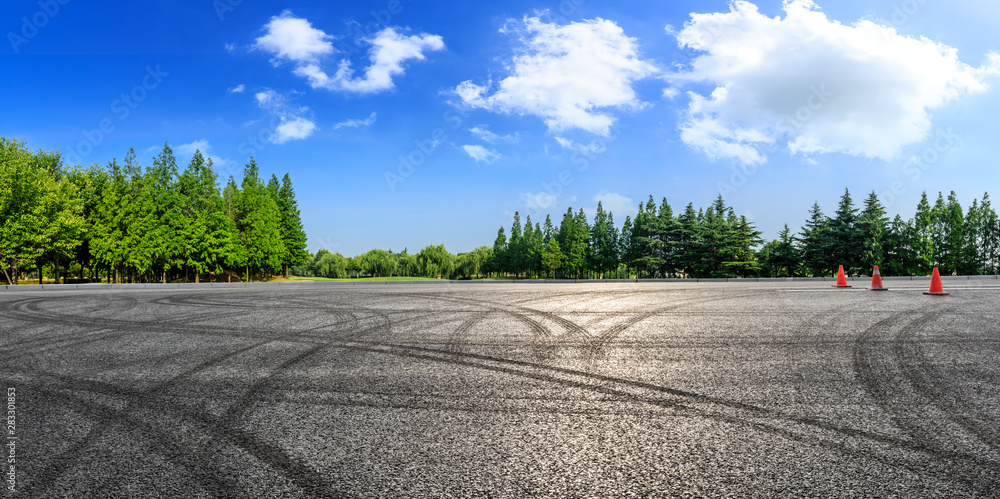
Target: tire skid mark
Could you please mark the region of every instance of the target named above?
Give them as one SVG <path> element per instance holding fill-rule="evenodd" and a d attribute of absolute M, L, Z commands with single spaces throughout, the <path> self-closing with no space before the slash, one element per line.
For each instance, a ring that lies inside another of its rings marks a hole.
<path fill-rule="evenodd" d="M 203 490 L 217 497 L 227 496 L 240 487 L 223 473 L 212 473 L 209 467 L 214 461 L 212 453 L 199 451 L 187 445 L 180 445 L 175 435 L 164 432 L 156 425 L 150 424 L 148 419 L 137 416 L 135 412 L 127 410 L 119 411 L 81 398 L 68 395 L 58 390 L 34 387 L 39 392 L 45 395 L 48 400 L 61 401 L 64 406 L 95 421 L 93 428 L 87 435 L 61 454 L 50 459 L 48 465 L 33 476 L 33 480 L 21 489 L 20 493 L 28 497 L 42 497 L 66 473 L 81 461 L 81 456 L 112 429 L 133 435 L 131 440 L 148 441 L 154 445 L 146 445 L 149 452 L 159 455 L 164 461 L 177 465 L 189 473 Z"/>
<path fill-rule="evenodd" d="M 232 427 L 228 418 L 213 418 L 200 414 L 194 414 L 182 411 L 184 417 L 197 419 L 207 424 L 208 428 L 229 440 L 240 448 L 281 472 L 295 484 L 318 495 L 335 494 L 337 489 L 316 472 L 288 455 L 281 448 Z M 275 341 L 290 340 L 300 335 L 301 331 L 293 331 L 280 337 L 267 339 L 208 360 L 144 392 L 137 392 L 108 385 L 102 392 L 126 397 L 129 402 L 123 411 L 117 411 L 98 405 L 104 415 L 103 422 L 119 421 L 124 416 L 129 416 L 128 410 L 134 405 L 149 406 L 153 410 L 163 410 L 156 398 L 158 394 L 170 389 L 182 381 L 201 371 L 214 367 L 235 356 Z M 55 458 L 52 464 L 38 475 L 48 477 L 45 481 L 31 483 L 31 490 L 44 491 L 53 485 L 62 472 L 71 469 L 71 465 L 84 450 L 101 436 L 107 425 L 97 425 L 98 430 L 93 431 L 79 443 Z M 268 377 L 274 376 L 322 350 L 327 345 L 320 343 L 298 355 L 270 373 Z M 214 475 L 195 474 L 207 480 L 202 486 L 216 495 L 225 495 L 233 490 L 233 484 L 213 482 Z M 393 323 L 386 313 L 376 312 L 372 316 L 380 319 L 379 323 L 367 328 L 351 331 L 354 337 L 366 332 L 390 330 Z M 61 377 L 63 389 L 73 389 L 78 386 L 80 390 L 94 391 L 99 382 L 91 381 L 81 383 L 77 378 Z M 257 382 L 236 404 L 249 405 L 254 397 L 265 387 L 265 383 Z M 212 453 L 204 453 L 203 459 L 194 459 L 195 462 L 212 462 Z M 244 410 L 231 408 L 226 415 Z M 172 461 L 172 455 L 162 455 L 165 460 Z M 77 405 L 87 406 L 87 401 L 81 401 Z M 314 491 L 318 483 L 323 491 Z M 178 455 L 194 455 L 189 452 Z"/>
<path fill-rule="evenodd" d="M 578 337 L 585 338 L 590 336 L 589 331 L 577 324 L 556 314 L 522 306 L 505 307 L 488 301 L 462 297 L 457 297 L 433 293 L 422 293 L 419 297 L 429 297 L 436 300 L 450 301 L 480 306 L 492 311 L 499 312 L 510 316 L 526 324 L 540 337 L 553 336 L 552 332 L 538 321 L 528 315 L 536 315 L 552 321 L 564 327 L 567 331 L 569 337 Z M 402 294 L 401 296 L 413 296 Z"/>
<path fill-rule="evenodd" d="M 238 447 L 265 463 L 281 471 L 293 482 L 310 490 L 320 483 L 327 493 L 336 493 L 336 488 L 325 482 L 324 478 L 301 463 L 286 455 L 280 448 L 255 438 L 243 431 L 231 428 L 227 418 L 215 418 L 205 415 L 181 411 L 185 417 L 198 419 L 216 431 L 222 427 L 221 435 L 226 436 Z M 292 331 L 276 338 L 266 339 L 205 361 L 147 391 L 139 392 L 91 381 L 86 382 L 78 389 L 92 391 L 101 386 L 107 387 L 99 392 L 124 397 L 129 401 L 124 411 L 135 405 L 150 406 L 151 410 L 163 409 L 155 397 L 200 372 L 216 366 L 235 356 L 276 341 L 294 341 L 300 331 Z M 83 450 L 101 434 L 97 433 L 85 443 L 75 446 L 58 458 L 58 462 L 67 464 L 58 468 L 51 466 L 41 474 L 52 477 L 50 481 L 42 490 L 53 484 L 60 474 L 51 472 L 57 469 L 68 470 L 69 466 Z M 267 376 L 269 377 L 288 368 L 322 349 L 327 344 L 319 343 L 287 362 Z M 77 378 L 48 374 L 61 378 L 63 388 L 74 389 L 80 383 Z M 392 325 L 386 314 L 376 314 L 386 322 L 372 326 L 356 333 L 383 329 Z M 249 390 L 255 394 L 262 386 L 259 381 Z M 205 456 L 205 462 L 212 462 L 210 453 Z M 250 403 L 245 393 L 243 403 Z M 170 461 L 172 456 L 164 455 L 164 459 Z"/>
<path fill-rule="evenodd" d="M 807 435 L 749 418 L 768 419 L 792 423 L 910 451 L 932 456 L 944 463 L 957 462 L 963 464 L 957 469 L 946 469 L 934 474 L 937 479 L 953 482 L 957 480 L 976 490 L 988 490 L 1000 476 L 992 467 L 996 464 L 966 454 L 936 450 L 921 444 L 859 429 L 852 428 L 813 418 L 789 415 L 777 410 L 647 383 L 529 362 L 469 353 L 459 353 L 423 347 L 375 343 L 367 344 L 348 342 L 342 347 L 376 353 L 387 354 L 485 370 L 567 386 L 675 410 L 689 411 L 699 416 L 739 426 L 748 426 L 763 432 L 855 457 L 874 460 L 920 473 L 928 472 L 923 464 L 885 456 L 877 456 L 851 448 L 839 440 L 831 440 L 811 435 Z M 638 396 L 624 388 L 636 388 L 673 396 L 685 401 L 710 404 L 750 414 L 733 415 L 697 408 L 678 401 Z M 565 374 L 591 380 L 598 383 L 575 381 L 557 377 L 553 374 Z M 985 477 L 973 472 L 964 472 L 970 466 L 987 472 Z"/>
<path fill-rule="evenodd" d="M 702 297 L 669 304 L 651 311 L 635 315 L 620 323 L 613 325 L 590 341 L 588 347 L 592 355 L 598 353 L 608 342 L 613 340 L 626 330 L 638 323 L 660 314 L 679 309 L 688 305 L 736 299 L 751 295 L 745 292 L 744 294 L 720 296 L 716 297 Z"/>
<path fill-rule="evenodd" d="M 461 352 L 462 340 L 467 337 L 470 329 L 477 324 L 488 318 L 492 312 L 480 312 L 475 314 L 461 323 L 449 336 L 445 345 L 446 350 L 454 352 Z"/>
<path fill-rule="evenodd" d="M 82 383 L 76 378 L 50 373 L 42 373 L 61 380 L 61 389 L 94 391 L 96 387 L 105 387 L 99 393 L 125 398 L 128 402 L 122 410 L 115 410 L 102 405 L 80 401 L 73 405 L 86 411 L 97 409 L 102 416 L 97 419 L 99 423 L 86 437 L 66 451 L 52 459 L 52 463 L 36 475 L 44 479 L 30 483 L 24 491 L 25 495 L 32 496 L 36 490 L 40 493 L 51 487 L 64 472 L 72 468 L 72 463 L 80 461 L 79 457 L 90 445 L 94 443 L 112 426 L 118 426 L 120 421 L 125 420 L 145 426 L 146 419 L 132 420 L 133 414 L 130 409 L 134 406 L 151 405 L 155 409 L 162 409 L 161 405 L 154 399 L 158 393 L 162 392 L 189 378 L 199 372 L 220 364 L 231 358 L 271 342 L 269 340 L 255 343 L 209 359 L 169 379 L 146 391 L 140 391 L 116 386 L 91 380 Z M 192 471 L 196 478 L 205 478 L 209 492 L 232 490 L 233 484 L 225 483 L 210 475 L 204 475 L 196 469 Z M 210 453 L 202 457 L 201 452 L 187 450 L 180 453 L 157 453 L 170 462 L 176 462 L 179 456 L 202 458 L 203 462 L 211 463 Z M 183 461 L 179 463 L 184 469 L 190 466 Z M 153 427 L 154 435 L 159 431 Z M 58 392 L 53 393 L 58 395 L 67 396 Z M 166 447 L 172 448 L 172 443 Z"/>
<path fill-rule="evenodd" d="M 84 343 L 98 340 L 116 335 L 122 333 L 106 328 L 99 328 L 89 331 L 77 331 L 21 341 L 7 344 L 0 347 L 0 356 L 24 355 L 25 352 L 34 347 L 43 347 L 41 351 L 48 347 L 71 346 L 76 345 L 75 341 L 80 340 Z"/>
<path fill-rule="evenodd" d="M 208 336 L 231 336 L 236 335 L 241 337 L 252 336 L 259 338 L 266 338 L 282 333 L 273 329 L 257 328 L 249 328 L 240 326 L 210 325 L 187 325 L 182 323 L 162 322 L 155 319 L 145 321 L 99 318 L 83 318 L 43 312 L 32 313 L 21 310 L 14 310 L 10 315 L 30 321 L 44 320 L 48 323 L 53 324 L 117 330 L 131 334 L 137 329 L 149 332 L 188 334 L 196 334 Z"/>
<path fill-rule="evenodd" d="M 287 455 L 285 451 L 246 432 L 232 426 L 232 421 L 252 404 L 257 395 L 267 388 L 268 379 L 286 370 L 326 348 L 329 343 L 319 343 L 281 364 L 237 399 L 223 417 L 216 418 L 200 413 L 180 410 L 176 405 L 168 404 L 164 405 L 168 411 L 202 423 L 213 438 L 229 440 L 232 444 L 282 473 L 295 484 L 316 498 L 338 493 L 335 486 L 306 465 Z M 124 416 L 130 416 L 129 409 L 134 406 L 143 406 L 153 411 L 165 409 L 157 396 L 198 373 L 216 366 L 233 357 L 276 341 L 293 341 L 301 332 L 293 331 L 281 337 L 258 342 L 206 361 L 146 391 L 131 390 L 92 380 L 86 380 L 50 373 L 44 374 L 61 380 L 61 389 L 95 392 L 124 398 L 129 401 L 123 410 L 117 411 L 83 399 L 75 399 L 78 405 L 95 406 L 105 412 L 110 411 L 115 415 L 102 422 L 118 421 Z M 97 430 L 93 431 L 81 442 L 54 459 L 59 466 L 51 465 L 38 475 L 50 477 L 44 484 L 34 485 L 32 489 L 44 490 L 53 485 L 61 474 L 53 471 L 72 469 L 71 465 L 85 449 L 102 435 L 104 426 L 99 425 Z M 228 495 L 233 489 L 233 484 L 209 483 L 203 484 L 211 493 L 221 489 L 224 493 L 214 495 Z M 193 462 L 213 462 L 212 456 L 219 453 L 201 452 L 193 454 L 188 450 L 188 455 L 195 455 Z M 356 334 L 385 329 L 392 326 L 390 321 L 354 332 Z M 166 461 L 173 462 L 174 455 L 161 454 Z M 377 314 L 385 321 L 389 320 L 386 314 Z M 171 433 L 164 436 L 171 439 Z M 178 464 L 187 468 L 184 462 Z"/>
<path fill-rule="evenodd" d="M 1000 436 L 995 418 L 987 415 L 978 410 L 960 403 L 957 390 L 944 378 L 938 374 L 921 347 L 913 338 L 916 328 L 908 327 L 900 330 L 893 340 L 892 347 L 896 363 L 902 374 L 918 394 L 928 400 L 953 422 L 994 450 L 1000 450 Z M 939 317 L 938 314 L 930 314 L 920 325 L 928 323 Z"/>
<path fill-rule="evenodd" d="M 937 317 L 935 311 L 923 311 L 914 316 L 914 312 L 900 312 L 879 321 L 857 337 L 854 347 L 853 368 L 857 379 L 874 404 L 886 414 L 895 426 L 901 429 L 909 435 L 905 448 L 936 458 L 932 469 L 927 462 L 911 463 L 905 467 L 914 467 L 922 473 L 929 473 L 963 482 L 978 492 L 995 490 L 995 484 L 1000 478 L 1000 466 L 997 462 L 943 448 L 935 444 L 935 432 L 925 426 L 925 421 L 904 412 L 891 400 L 899 399 L 900 387 L 890 384 L 894 381 L 909 384 L 902 373 L 893 373 L 900 370 L 898 353 L 894 348 L 893 342 L 878 339 L 879 335 L 886 334 L 901 323 L 901 330 L 896 334 L 896 338 L 931 322 Z M 916 391 L 918 398 L 924 398 Z"/>

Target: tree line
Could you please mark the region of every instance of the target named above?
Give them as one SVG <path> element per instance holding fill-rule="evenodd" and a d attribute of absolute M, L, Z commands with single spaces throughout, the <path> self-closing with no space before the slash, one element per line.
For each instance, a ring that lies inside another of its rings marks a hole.
<path fill-rule="evenodd" d="M 325 249 L 318 250 L 315 254 L 311 254 L 306 262 L 292 269 L 293 274 L 307 277 L 348 278 L 375 277 L 417 277 L 451 279 L 468 279 L 482 276 L 488 259 L 492 252 L 492 247 L 482 246 L 470 252 L 452 254 L 446 250 L 445 245 L 429 245 L 415 254 L 410 254 L 406 248 L 401 253 L 395 253 L 390 250 L 373 249 L 361 255 L 346 257 L 339 253 L 332 253 Z"/>
<path fill-rule="evenodd" d="M 76 271 L 80 280 L 118 282 L 167 282 L 181 279 L 199 281 L 202 274 L 250 279 L 284 272 L 287 278 L 290 267 L 307 261 L 306 238 L 289 174 L 280 180 L 274 175 L 265 183 L 259 176 L 259 168 L 252 157 L 245 167 L 240 186 L 231 176 L 221 189 L 212 162 L 197 151 L 182 172 L 170 147 L 166 144 L 150 166 L 142 167 L 131 148 L 120 165 L 115 159 L 105 166 L 64 166 L 59 152 L 29 151 L 21 141 L 0 138 L 0 267 L 8 284 L 16 284 L 26 272 L 35 270 L 41 280 L 44 268 L 50 267 L 57 281 L 69 271 Z"/>
<path fill-rule="evenodd" d="M 883 275 L 928 275 L 934 266 L 946 274 L 974 275 L 1000 273 L 1000 224 L 987 194 L 963 210 L 954 191 L 946 199 L 941 192 L 933 206 L 924 193 L 912 219 L 890 218 L 875 192 L 868 195 L 861 208 L 856 207 L 847 189 L 831 217 L 815 202 L 799 232 L 793 234 L 787 223 L 774 241 L 765 242 L 753 224 L 729 207 L 721 196 L 704 209 L 689 204 L 677 214 L 665 198 L 657 206 L 652 196 L 639 206 L 634 218 L 628 216 L 620 227 L 615 225 L 614 218 L 599 202 L 593 219 L 588 219 L 583 209 L 566 211 L 557 228 L 548 215 L 543 223 L 533 223 L 529 215 L 522 224 L 520 214 L 515 212 L 510 228 L 500 227 L 492 247 L 486 245 L 466 254 L 451 255 L 441 246 L 430 246 L 415 255 L 376 250 L 351 258 L 321 250 L 298 270 L 307 274 L 332 277 L 397 276 L 572 278 L 655 278 L 790 277 L 833 276 L 841 264 L 850 275 L 868 275 L 876 264 Z"/>
<path fill-rule="evenodd" d="M 833 215 L 827 217 L 815 202 L 800 233 L 793 235 L 786 224 L 777 239 L 766 244 L 758 251 L 762 275 L 772 277 L 833 275 L 839 265 L 844 265 L 845 271 L 855 275 L 870 273 L 876 264 L 883 275 L 928 275 L 935 266 L 945 275 L 993 275 L 1000 272 L 1000 223 L 987 193 L 963 210 L 953 190 L 946 198 L 939 192 L 933 206 L 924 191 L 912 218 L 905 220 L 898 214 L 890 220 L 884 207 L 874 192 L 868 195 L 860 209 L 855 206 L 846 188 Z"/>
<path fill-rule="evenodd" d="M 606 278 L 719 277 L 748 277 L 757 275 L 760 268 L 753 248 L 761 243 L 760 232 L 743 216 L 737 216 L 733 208 L 726 205 L 721 195 L 706 208 L 696 210 L 691 203 L 677 215 L 664 197 L 658 206 L 651 195 L 647 202 L 639 205 L 635 219 L 628 215 L 620 229 L 614 225 L 613 213 L 606 212 L 599 201 L 592 223 L 582 208 L 575 212 L 569 207 L 557 229 L 547 215 L 544 224 L 533 223 L 528 215 L 522 227 L 519 214 L 515 212 L 508 239 L 504 227 L 499 228 L 491 256 L 485 267 L 487 273 L 530 277 L 575 278 L 587 277 Z"/>

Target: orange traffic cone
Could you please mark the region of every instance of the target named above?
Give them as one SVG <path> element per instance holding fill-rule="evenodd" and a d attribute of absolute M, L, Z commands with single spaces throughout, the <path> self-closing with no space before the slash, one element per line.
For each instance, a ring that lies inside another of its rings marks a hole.
<path fill-rule="evenodd" d="M 853 286 L 847 285 L 846 279 L 843 267 L 841 264 L 838 271 L 837 284 L 831 287 L 840 288 L 849 288 Z"/>
<path fill-rule="evenodd" d="M 932 278 L 929 291 L 923 293 L 926 295 L 948 295 L 951 293 L 944 292 L 938 268 L 934 267 L 932 274 Z"/>
<path fill-rule="evenodd" d="M 877 265 L 875 265 L 872 277 L 871 288 L 870 286 L 869 290 L 880 291 L 888 290 L 888 288 L 884 287 L 881 278 L 879 269 Z"/>

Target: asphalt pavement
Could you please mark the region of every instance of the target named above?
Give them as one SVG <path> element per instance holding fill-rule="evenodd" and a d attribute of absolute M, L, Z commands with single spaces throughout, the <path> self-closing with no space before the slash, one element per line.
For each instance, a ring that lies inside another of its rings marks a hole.
<path fill-rule="evenodd" d="M 10 497 L 274 497 L 777 496 L 1000 497 L 1000 280 L 944 280 L 949 296 L 925 296 L 926 282 L 885 279 L 889 292 L 870 292 L 857 280 L 850 289 L 833 289 L 828 282 L 485 284 L 321 285 L 60 290 L 27 286 L 0 292 L 0 371 L 8 396 L 8 429 L 4 489 Z"/>

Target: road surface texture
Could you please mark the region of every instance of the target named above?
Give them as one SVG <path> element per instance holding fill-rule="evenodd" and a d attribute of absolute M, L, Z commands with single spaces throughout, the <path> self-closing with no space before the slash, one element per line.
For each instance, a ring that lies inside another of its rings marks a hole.
<path fill-rule="evenodd" d="M 16 397 L 16 497 L 59 497 L 592 496 L 795 496 L 998 497 L 1000 486 L 1000 280 L 944 281 L 948 297 L 924 296 L 927 282 L 887 280 L 888 292 L 831 288 L 829 282 L 687 283 L 302 285 L 275 287 L 0 291 L 0 373 Z"/>

